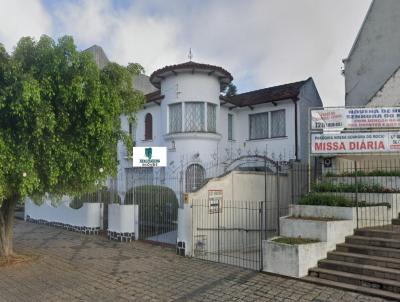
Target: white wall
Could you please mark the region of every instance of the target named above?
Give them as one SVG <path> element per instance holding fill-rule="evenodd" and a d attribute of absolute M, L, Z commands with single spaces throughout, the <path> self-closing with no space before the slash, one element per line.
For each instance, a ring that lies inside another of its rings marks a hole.
<path fill-rule="evenodd" d="M 373 97 L 368 105 L 369 107 L 378 106 L 396 106 L 400 105 L 400 68 L 394 74 L 384 85 L 381 90 L 377 92 L 377 94 Z"/>
<path fill-rule="evenodd" d="M 400 1 L 396 0 L 374 1 L 366 18 L 362 28 L 350 54 L 348 59 L 344 61 L 345 65 L 345 78 L 346 106 L 355 106 L 366 105 L 370 100 L 400 65 Z"/>
<path fill-rule="evenodd" d="M 78 209 L 74 209 L 70 207 L 67 203 L 63 203 L 56 207 L 51 206 L 48 202 L 44 202 L 40 207 L 28 199 L 25 203 L 25 220 L 28 216 L 31 218 L 37 220 L 44 220 L 50 222 L 55 222 L 77 226 L 95 228 L 100 228 L 101 224 L 101 203 L 84 203 L 82 207 Z"/>
<path fill-rule="evenodd" d="M 108 231 L 122 233 L 133 233 L 138 234 L 139 230 L 138 215 L 138 205 L 130 205 L 108 204 Z"/>

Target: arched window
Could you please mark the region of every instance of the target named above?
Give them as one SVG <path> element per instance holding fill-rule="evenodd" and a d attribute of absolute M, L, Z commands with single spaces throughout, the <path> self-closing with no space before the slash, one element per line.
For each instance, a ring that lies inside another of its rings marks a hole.
<path fill-rule="evenodd" d="M 205 171 L 203 167 L 201 165 L 197 164 L 190 164 L 186 170 L 185 178 L 186 188 L 186 192 L 193 192 L 197 190 L 204 184 L 205 176 Z"/>
<path fill-rule="evenodd" d="M 145 140 L 152 140 L 153 138 L 153 134 L 152 127 L 153 129 L 152 115 L 149 113 L 147 113 L 145 117 Z"/>

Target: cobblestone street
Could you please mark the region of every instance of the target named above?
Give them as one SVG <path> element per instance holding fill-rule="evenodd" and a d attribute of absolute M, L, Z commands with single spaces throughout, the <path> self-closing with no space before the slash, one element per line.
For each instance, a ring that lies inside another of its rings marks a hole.
<path fill-rule="evenodd" d="M 353 293 L 260 273 L 230 266 L 176 256 L 174 250 L 141 242 L 127 243 L 112 242 L 101 236 L 86 236 L 50 227 L 17 221 L 15 228 L 16 251 L 20 253 L 32 253 L 41 255 L 40 259 L 32 263 L 0 268 L 0 301 L 312 301 L 316 302 L 337 301 L 384 301 L 384 300 Z"/>

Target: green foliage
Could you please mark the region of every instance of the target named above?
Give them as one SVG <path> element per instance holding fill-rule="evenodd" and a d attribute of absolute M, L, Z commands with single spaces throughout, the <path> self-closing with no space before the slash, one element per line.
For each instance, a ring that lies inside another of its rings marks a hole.
<path fill-rule="evenodd" d="M 396 177 L 400 177 L 400 170 L 374 170 L 370 171 L 358 170 L 356 173 L 355 171 L 349 172 L 336 173 L 328 171 L 325 175 L 325 177 L 353 177 L 357 176 L 364 177 L 370 176 L 369 177 L 377 176 L 375 177 L 389 177 L 393 176 Z"/>
<path fill-rule="evenodd" d="M 178 200 L 173 190 L 165 186 L 153 185 L 143 185 L 130 190 L 126 193 L 125 200 L 125 204 L 133 203 L 139 205 L 139 219 L 143 222 L 166 224 L 164 225 L 170 224 L 177 219 L 178 205 Z"/>
<path fill-rule="evenodd" d="M 319 240 L 315 239 L 306 238 L 298 237 L 278 237 L 278 238 L 271 240 L 274 242 L 292 245 L 297 245 L 315 243 L 320 242 Z"/>
<path fill-rule="evenodd" d="M 377 206 L 385 206 L 389 208 L 392 206 L 386 202 L 374 203 L 368 203 L 365 201 L 359 201 L 358 204 L 354 201 L 347 198 L 341 195 L 330 194 L 324 193 L 309 193 L 301 198 L 299 202 L 300 205 L 310 205 L 321 206 L 344 207 L 356 207 L 356 206 L 360 207 Z"/>
<path fill-rule="evenodd" d="M 83 203 L 105 203 L 103 204 L 121 203 L 121 200 L 117 192 L 104 188 L 100 190 L 93 192 L 80 194 L 74 197 L 71 203 L 70 202 L 70 207 L 77 209 L 81 207 L 82 207 Z"/>
<path fill-rule="evenodd" d="M 38 42 L 29 37 L 22 38 L 10 56 L 0 44 L 0 199 L 16 196 L 20 199 L 32 194 L 41 195 L 48 192 L 54 195 L 72 194 L 93 188 L 96 181 L 100 181 L 116 172 L 117 162 L 117 142 L 122 139 L 129 147 L 133 144 L 128 134 L 121 131 L 120 115 L 125 114 L 132 119 L 144 102 L 144 96 L 132 88 L 132 75 L 135 70 L 112 63 L 100 71 L 90 53 L 77 51 L 72 38 L 68 36 L 62 37 L 56 42 L 47 36 L 42 36 Z"/>
<path fill-rule="evenodd" d="M 229 97 L 231 96 L 235 96 L 237 93 L 237 88 L 233 83 L 229 83 L 225 89 L 225 96 Z"/>
<path fill-rule="evenodd" d="M 348 192 L 371 193 L 396 193 L 400 190 L 389 188 L 383 187 L 382 185 L 376 184 L 370 184 L 360 183 L 356 184 L 348 183 L 335 183 L 323 182 L 321 183 L 317 183 L 312 186 L 312 190 L 315 192 Z"/>

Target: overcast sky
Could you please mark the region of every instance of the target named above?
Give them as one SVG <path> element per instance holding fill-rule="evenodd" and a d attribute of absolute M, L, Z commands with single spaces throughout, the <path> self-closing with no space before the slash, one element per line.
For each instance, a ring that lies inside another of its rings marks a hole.
<path fill-rule="evenodd" d="M 31 35 L 37 38 L 44 33 L 56 38 L 66 34 L 73 35 L 80 51 L 94 44 L 101 45 L 110 59 L 121 64 L 136 62 L 143 64 L 148 74 L 161 67 L 187 61 L 189 48 L 193 50 L 193 61 L 218 65 L 223 67 L 232 73 L 239 92 L 243 92 L 305 79 L 313 77 L 325 106 L 344 105 L 344 79 L 341 75 L 342 59 L 347 57 L 368 8 L 372 0 L 184 0 L 158 1 L 136 0 L 0 0 L 0 40 L 10 52 L 21 36 Z"/>

